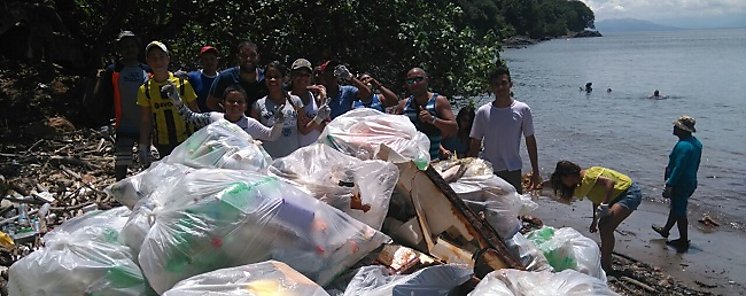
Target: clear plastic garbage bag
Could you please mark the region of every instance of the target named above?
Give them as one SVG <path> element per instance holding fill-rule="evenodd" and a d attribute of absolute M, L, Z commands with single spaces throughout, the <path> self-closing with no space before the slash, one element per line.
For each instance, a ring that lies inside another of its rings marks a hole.
<path fill-rule="evenodd" d="M 195 168 L 219 168 L 240 170 L 259 171 L 264 172 L 271 165 L 272 159 L 262 147 L 248 134 L 236 125 L 224 119 L 220 119 L 197 131 L 175 148 L 169 156 L 162 161 L 170 163 L 180 163 Z"/>
<path fill-rule="evenodd" d="M 389 275 L 387 268 L 383 266 L 374 265 L 361 267 L 347 287 L 343 296 L 387 296 L 391 295 L 396 296 L 413 296 L 420 295 L 424 296 L 437 295 L 449 296 L 453 289 L 466 282 L 472 277 L 473 272 L 467 265 L 455 264 L 446 264 L 427 267 L 411 274 L 407 275 Z"/>
<path fill-rule="evenodd" d="M 285 262 L 320 285 L 330 282 L 338 274 L 361 259 L 383 243 L 390 240 L 387 236 L 303 192 L 294 186 L 273 177 L 254 172 L 214 169 L 201 169 L 187 175 L 175 186 L 168 204 L 153 213 L 154 223 L 144 241 L 139 256 L 139 262 L 145 276 L 156 291 L 162 293 L 179 281 L 194 275 L 222 268 L 259 262 L 271 259 Z"/>
<path fill-rule="evenodd" d="M 537 248 L 531 241 L 527 239 L 520 233 L 516 233 L 511 239 L 505 241 L 505 245 L 514 257 L 519 259 L 519 260 L 528 271 L 553 271 L 553 267 L 548 262 L 542 251 Z"/>
<path fill-rule="evenodd" d="M 104 212 L 95 211 L 69 221 L 45 236 L 46 246 L 19 260 L 10 267 L 8 289 L 10 295 L 146 295 L 150 290 L 129 248 L 118 242 L 118 234 L 126 218 L 120 216 L 130 211 L 123 207 Z"/>
<path fill-rule="evenodd" d="M 414 161 L 418 168 L 425 169 L 430 161 L 429 148 L 430 142 L 426 135 L 418 131 L 406 116 L 386 114 L 373 109 L 363 108 L 349 111 L 330 122 L 319 137 L 319 142 L 334 148 L 342 153 L 356 157 L 363 160 L 375 159 L 379 153 L 382 145 L 386 145 L 399 155 L 393 157 L 388 160 L 396 163 L 410 161 Z"/>
<path fill-rule="evenodd" d="M 149 168 L 138 174 L 119 181 L 106 188 L 105 191 L 112 196 L 123 205 L 130 209 L 134 208 L 138 201 L 146 198 L 158 188 L 166 184 L 173 184 L 180 178 L 194 169 L 181 164 L 174 164 L 160 161 L 152 164 Z"/>
<path fill-rule="evenodd" d="M 548 271 L 536 272 L 523 271 L 511 269 L 502 269 L 488 273 L 468 296 L 587 296 L 591 295 L 598 296 L 615 296 L 619 295 L 610 290 L 605 281 L 571 270 L 567 270 L 557 273 L 553 273 Z"/>
<path fill-rule="evenodd" d="M 558 229 L 549 226 L 545 226 L 527 234 L 527 238 L 533 242 L 544 254 L 549 264 L 553 267 L 555 271 L 560 271 L 571 269 L 597 278 L 605 282 L 607 279 L 604 271 L 601 266 L 600 257 L 600 250 L 596 242 L 589 238 L 584 236 L 574 229 L 569 227 Z"/>
<path fill-rule="evenodd" d="M 192 296 L 213 295 L 236 296 L 257 296 L 270 295 L 299 296 L 329 296 L 320 286 L 282 262 L 271 260 L 264 262 L 221 269 L 191 277 L 178 283 L 171 289 L 165 292 L 162 296 Z"/>
<path fill-rule="evenodd" d="M 517 216 L 529 214 L 539 206 L 528 197 L 518 194 L 514 187 L 504 180 L 493 174 L 493 170 L 490 164 L 482 159 L 474 158 L 442 161 L 432 164 L 433 168 L 440 173 L 446 179 L 450 179 L 448 175 L 455 175 L 461 165 L 466 167 L 463 175 L 449 184 L 456 194 L 475 212 L 483 212 L 486 220 L 497 232 L 500 237 L 506 240 L 513 237 L 521 229 L 521 222 Z"/>
<path fill-rule="evenodd" d="M 398 180 L 399 172 L 397 167 L 393 164 L 377 160 L 364 161 L 341 153 L 328 146 L 319 144 L 314 144 L 299 149 L 287 156 L 275 160 L 269 170 L 270 174 L 281 178 L 299 187 L 318 199 L 346 213 L 356 219 L 376 229 L 380 230 L 387 213 L 392 193 Z"/>

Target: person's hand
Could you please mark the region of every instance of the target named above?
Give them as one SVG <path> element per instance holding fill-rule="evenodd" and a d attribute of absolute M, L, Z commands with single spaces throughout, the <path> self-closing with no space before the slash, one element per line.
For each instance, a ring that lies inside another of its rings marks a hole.
<path fill-rule="evenodd" d="M 594 233 L 598 231 L 597 222 L 597 221 L 595 218 L 589 228 L 589 231 L 592 233 Z"/>
<path fill-rule="evenodd" d="M 283 111 L 285 107 L 284 103 L 283 105 L 279 106 L 277 110 L 275 111 L 273 115 L 274 123 L 275 125 L 279 124 L 283 124 L 285 121 L 286 120 L 285 115 Z"/>
<path fill-rule="evenodd" d="M 327 95 L 325 86 L 318 84 L 320 85 L 313 85 L 307 86 L 307 90 L 311 91 L 313 93 L 317 96 L 318 100 L 322 105 L 325 104 Z"/>
<path fill-rule="evenodd" d="M 322 105 L 318 110 L 316 115 L 313 119 L 313 121 L 317 124 L 319 124 L 330 117 L 331 110 L 329 106 L 327 105 Z"/>
<path fill-rule="evenodd" d="M 341 64 L 335 67 L 334 72 L 334 76 L 341 79 L 345 81 L 349 81 L 352 77 L 352 76 L 351 72 L 347 69 L 347 67 Z"/>
<path fill-rule="evenodd" d="M 528 190 L 536 190 L 536 189 L 541 187 L 542 182 L 540 174 L 536 173 L 531 173 L 528 186 Z"/>
<path fill-rule="evenodd" d="M 662 193 L 662 197 L 668 199 L 670 199 L 672 197 L 672 193 L 673 189 L 671 186 L 666 186 Z"/>
<path fill-rule="evenodd" d="M 453 155 L 453 154 L 450 150 L 441 148 L 440 150 L 440 154 L 446 159 L 450 159 Z"/>
<path fill-rule="evenodd" d="M 420 106 L 419 116 L 419 120 L 422 122 L 431 123 L 429 124 L 434 124 L 435 117 L 427 111 L 424 107 Z"/>
<path fill-rule="evenodd" d="M 180 77 L 184 79 L 188 79 L 188 72 L 185 71 L 180 69 L 173 73 L 174 76 Z"/>
<path fill-rule="evenodd" d="M 170 83 L 167 83 L 161 87 L 161 93 L 165 93 L 171 100 L 176 107 L 180 107 L 183 103 L 180 98 L 179 93 L 174 85 Z"/>
<path fill-rule="evenodd" d="M 607 203 L 601 203 L 597 208 L 597 216 L 598 214 L 599 218 L 603 218 L 609 215 L 610 215 L 609 206 Z"/>
<path fill-rule="evenodd" d="M 142 167 L 147 168 L 150 164 L 150 147 L 147 145 L 138 145 L 138 161 Z"/>

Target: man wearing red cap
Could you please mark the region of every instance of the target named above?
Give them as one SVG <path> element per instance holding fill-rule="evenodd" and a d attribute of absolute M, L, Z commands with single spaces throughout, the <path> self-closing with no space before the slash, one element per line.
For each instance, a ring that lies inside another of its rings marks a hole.
<path fill-rule="evenodd" d="M 210 111 L 206 102 L 211 87 L 218 74 L 218 58 L 219 52 L 214 46 L 206 45 L 200 49 L 199 59 L 202 66 L 201 70 L 189 72 L 187 77 L 197 95 L 197 103 L 201 112 L 206 112 Z"/>

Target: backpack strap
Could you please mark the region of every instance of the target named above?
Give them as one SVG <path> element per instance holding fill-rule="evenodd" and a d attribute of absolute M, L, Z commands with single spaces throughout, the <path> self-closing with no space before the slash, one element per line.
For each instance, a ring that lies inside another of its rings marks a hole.
<path fill-rule="evenodd" d="M 181 97 L 183 97 L 185 92 L 185 87 L 184 78 L 180 76 L 178 77 L 179 81 L 179 93 Z"/>
<path fill-rule="evenodd" d="M 150 85 L 151 81 L 149 78 L 145 83 L 145 94 L 149 101 L 153 101 L 152 100 L 150 92 Z"/>

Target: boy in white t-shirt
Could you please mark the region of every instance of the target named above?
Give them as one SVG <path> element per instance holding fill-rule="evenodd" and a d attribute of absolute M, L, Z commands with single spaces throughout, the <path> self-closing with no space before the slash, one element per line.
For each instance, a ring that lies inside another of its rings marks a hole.
<path fill-rule="evenodd" d="M 534 134 L 533 120 L 531 110 L 528 105 L 512 98 L 511 93 L 512 82 L 508 68 L 500 66 L 489 74 L 490 89 L 495 95 L 495 100 L 482 106 L 477 110 L 470 135 L 471 141 L 469 152 L 469 156 L 478 157 L 481 146 L 485 146 L 480 156 L 492 164 L 495 174 L 515 187 L 518 192 L 522 193 L 521 175 L 522 163 L 519 150 L 521 141 L 521 135 L 525 136 L 528 153 L 532 168 L 531 180 L 528 189 L 534 189 L 540 182 L 536 140 Z"/>

